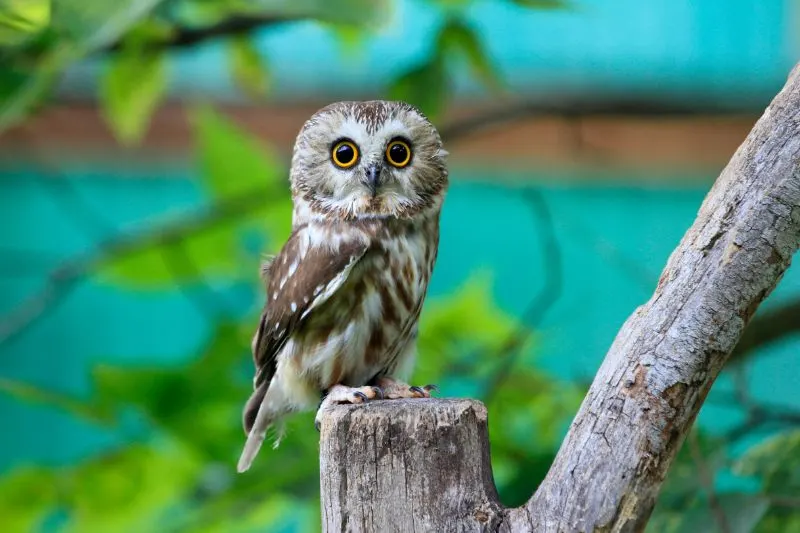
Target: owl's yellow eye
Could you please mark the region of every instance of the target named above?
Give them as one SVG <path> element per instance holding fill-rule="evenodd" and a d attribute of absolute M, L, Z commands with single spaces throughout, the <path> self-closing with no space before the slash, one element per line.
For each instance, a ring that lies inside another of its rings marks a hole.
<path fill-rule="evenodd" d="M 358 148 L 352 141 L 344 140 L 335 144 L 331 153 L 332 160 L 337 167 L 344 169 L 352 167 L 357 162 L 359 153 Z"/>
<path fill-rule="evenodd" d="M 393 166 L 397 168 L 402 168 L 408 165 L 411 159 L 412 152 L 410 146 L 404 140 L 395 140 L 390 142 L 386 149 L 385 156 L 386 154 L 386 160 Z"/>

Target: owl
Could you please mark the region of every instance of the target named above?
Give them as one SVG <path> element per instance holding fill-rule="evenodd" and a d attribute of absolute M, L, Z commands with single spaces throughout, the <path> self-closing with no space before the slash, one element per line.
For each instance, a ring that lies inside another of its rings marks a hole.
<path fill-rule="evenodd" d="M 435 385 L 411 386 L 404 382 L 413 368 L 419 317 L 437 256 L 440 212 L 448 185 L 447 154 L 436 129 L 419 110 L 401 101 L 336 102 L 318 111 L 302 126 L 294 147 L 290 176 L 293 205 L 291 234 L 280 250 L 262 270 L 266 282 L 266 303 L 251 345 L 255 364 L 254 391 L 243 409 L 243 423 L 247 439 L 237 468 L 240 473 L 249 469 L 269 429 L 287 415 L 317 407 L 316 426 L 331 405 L 345 403 L 359 404 L 378 399 L 429 397 Z"/>

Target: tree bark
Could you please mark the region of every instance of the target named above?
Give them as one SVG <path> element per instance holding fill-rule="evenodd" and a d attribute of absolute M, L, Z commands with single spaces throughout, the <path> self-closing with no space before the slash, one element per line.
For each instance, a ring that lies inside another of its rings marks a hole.
<path fill-rule="evenodd" d="M 486 410 L 480 402 L 465 400 L 407 400 L 378 401 L 362 406 L 338 406 L 324 418 L 321 429 L 321 494 L 323 531 L 396 532 L 447 532 L 496 531 L 502 520 L 504 511 L 498 499 L 491 472 Z"/>
<path fill-rule="evenodd" d="M 512 531 L 642 531 L 650 515 L 666 473 L 695 418 L 709 390 L 757 307 L 779 282 L 800 242 L 800 64 L 725 168 L 702 205 L 697 218 L 667 262 L 653 296 L 626 321 L 606 357 L 543 483 L 525 507 L 511 512 L 507 523 Z"/>
<path fill-rule="evenodd" d="M 491 481 L 485 430 L 485 412 L 479 404 L 463 401 L 378 402 L 364 407 L 338 407 L 323 424 L 321 458 L 324 530 L 353 531 L 468 531 L 539 532 L 642 531 L 651 513 L 662 482 L 711 387 L 756 309 L 779 281 L 800 244 L 800 64 L 720 175 L 703 203 L 695 221 L 669 259 L 651 299 L 635 311 L 623 325 L 600 368 L 543 483 L 524 507 L 501 511 Z"/>

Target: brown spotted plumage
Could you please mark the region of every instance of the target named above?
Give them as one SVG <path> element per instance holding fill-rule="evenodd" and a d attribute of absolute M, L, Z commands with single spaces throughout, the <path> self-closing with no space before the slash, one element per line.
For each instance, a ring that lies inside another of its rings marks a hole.
<path fill-rule="evenodd" d="M 416 109 L 402 102 L 341 102 L 323 108 L 308 120 L 298 136 L 292 161 L 291 184 L 294 204 L 292 233 L 278 254 L 261 268 L 266 280 L 266 303 L 252 346 L 255 365 L 254 391 L 244 408 L 243 423 L 248 436 L 238 467 L 240 472 L 248 469 L 263 442 L 267 429 L 289 412 L 310 409 L 324 396 L 317 414 L 318 423 L 330 404 L 345 402 L 359 403 L 382 395 L 388 398 L 427 396 L 427 390 L 401 383 L 413 365 L 417 324 L 436 258 L 439 235 L 439 215 L 447 184 L 446 154 L 434 126 Z M 399 152 L 388 153 L 391 143 L 403 144 Z M 349 147 L 337 155 L 333 153 L 344 141 Z"/>

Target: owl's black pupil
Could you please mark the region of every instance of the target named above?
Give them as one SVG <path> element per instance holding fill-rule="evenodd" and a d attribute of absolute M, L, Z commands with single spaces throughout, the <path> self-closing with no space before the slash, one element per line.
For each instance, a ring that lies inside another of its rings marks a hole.
<path fill-rule="evenodd" d="M 407 156 L 407 150 L 405 146 L 401 144 L 395 144 L 390 147 L 390 159 L 397 163 L 401 163 L 406 160 Z"/>
<path fill-rule="evenodd" d="M 355 157 L 355 153 L 353 149 L 350 145 L 342 145 L 337 148 L 336 152 L 337 160 L 342 164 L 347 164 L 351 162 Z"/>

